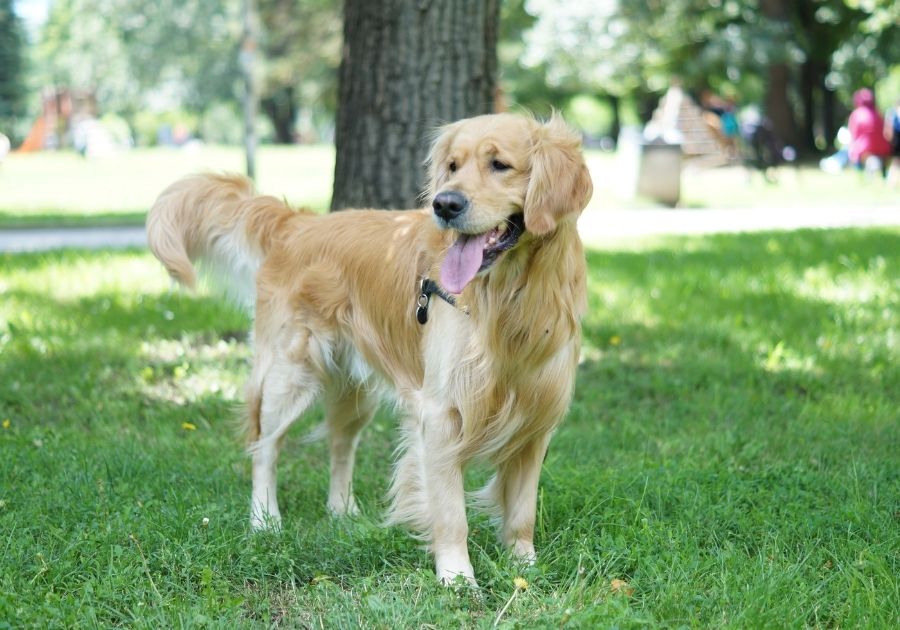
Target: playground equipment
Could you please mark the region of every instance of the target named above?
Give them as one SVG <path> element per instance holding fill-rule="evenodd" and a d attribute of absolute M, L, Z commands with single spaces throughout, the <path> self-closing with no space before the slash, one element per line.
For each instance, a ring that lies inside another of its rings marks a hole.
<path fill-rule="evenodd" d="M 97 105 L 93 93 L 74 92 L 63 88 L 46 88 L 42 94 L 42 111 L 33 124 L 23 143 L 15 151 L 20 152 L 31 152 L 57 148 L 71 143 L 71 132 L 80 121 L 96 117 Z"/>

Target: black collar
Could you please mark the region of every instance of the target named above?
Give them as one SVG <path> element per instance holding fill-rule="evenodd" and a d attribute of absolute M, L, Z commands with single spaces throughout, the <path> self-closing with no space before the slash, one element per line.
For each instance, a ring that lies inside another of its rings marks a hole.
<path fill-rule="evenodd" d="M 420 283 L 420 291 L 416 301 L 416 318 L 419 324 L 424 325 L 428 320 L 428 309 L 431 296 L 436 295 L 452 306 L 457 307 L 456 299 L 450 294 L 443 290 L 437 283 L 426 277 L 423 277 Z M 468 309 L 463 307 L 462 312 L 468 314 Z"/>

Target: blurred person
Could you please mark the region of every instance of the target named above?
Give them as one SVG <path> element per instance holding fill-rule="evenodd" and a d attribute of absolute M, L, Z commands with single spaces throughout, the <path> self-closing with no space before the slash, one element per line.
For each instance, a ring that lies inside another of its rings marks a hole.
<path fill-rule="evenodd" d="M 789 146 L 785 146 L 775 132 L 772 120 L 753 105 L 744 110 L 740 126 L 740 131 L 747 154 L 744 161 L 747 166 L 754 168 L 762 174 L 766 182 L 773 183 L 777 181 L 774 174 L 774 169 L 785 162 L 793 162 L 796 156 L 794 148 Z"/>
<path fill-rule="evenodd" d="M 704 110 L 703 119 L 707 126 L 714 136 L 717 142 L 722 146 L 726 146 L 726 135 L 723 129 L 722 117 L 726 110 L 727 106 L 725 101 L 711 90 L 707 89 L 700 94 L 700 106 Z"/>
<path fill-rule="evenodd" d="M 819 164 L 821 169 L 826 172 L 832 174 L 838 173 L 845 169 L 850 163 L 849 154 L 849 147 L 851 139 L 849 128 L 845 125 L 838 130 L 835 140 L 835 146 L 837 150 L 834 154 L 822 159 Z"/>
<path fill-rule="evenodd" d="M 888 168 L 887 183 L 894 187 L 900 186 L 900 99 L 899 97 L 893 108 L 886 113 L 883 130 L 885 138 L 891 144 L 891 150 L 890 163 Z"/>
<path fill-rule="evenodd" d="M 737 117 L 737 106 L 736 101 L 733 97 L 723 98 L 709 90 L 704 90 L 701 96 L 701 105 L 704 110 L 704 121 L 710 130 L 730 161 L 735 161 L 739 160 L 738 142 L 740 134 L 740 127 Z"/>
<path fill-rule="evenodd" d="M 0 163 L 2 163 L 10 151 L 11 147 L 11 143 L 8 137 L 0 131 Z"/>
<path fill-rule="evenodd" d="M 867 88 L 862 88 L 854 93 L 854 109 L 849 116 L 848 125 L 851 136 L 851 142 L 849 148 L 849 156 L 851 163 L 861 170 L 881 170 L 883 163 L 891 153 L 891 146 L 884 136 L 884 120 L 875 105 L 873 92 Z"/>
<path fill-rule="evenodd" d="M 721 129 L 725 139 L 726 150 L 730 159 L 734 161 L 739 159 L 738 143 L 740 136 L 740 127 L 737 116 L 737 103 L 734 97 L 729 97 L 725 99 L 724 108 L 720 116 Z"/>

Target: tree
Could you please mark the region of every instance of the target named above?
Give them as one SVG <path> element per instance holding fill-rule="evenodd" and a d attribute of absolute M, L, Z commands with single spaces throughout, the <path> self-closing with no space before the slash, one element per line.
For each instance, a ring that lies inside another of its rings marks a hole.
<path fill-rule="evenodd" d="M 13 11 L 12 0 L 0 0 L 0 132 L 10 136 L 16 118 L 22 114 L 24 87 L 23 47 L 25 42 L 24 34 L 20 20 Z"/>
<path fill-rule="evenodd" d="M 130 116 L 148 106 L 191 109 L 200 112 L 212 103 L 223 100 L 235 101 L 239 76 L 237 65 L 237 50 L 240 33 L 239 4 L 236 0 L 128 0 L 98 3 L 91 0 L 57 0 L 52 4 L 47 23 L 43 27 L 37 54 L 44 84 L 68 87 L 77 91 L 94 94 L 100 110 Z"/>
<path fill-rule="evenodd" d="M 499 0 L 445 0 L 441 2 L 419 2 L 412 0 L 344 0 L 344 45 L 339 77 L 339 96 L 336 127 L 336 162 L 332 208 L 363 207 L 394 208 L 415 208 L 424 182 L 422 165 L 426 156 L 429 134 L 438 124 L 493 111 L 497 70 L 496 48 L 499 16 Z"/>
<path fill-rule="evenodd" d="M 552 80 L 560 76 L 549 67 L 553 60 L 550 56 L 532 53 L 530 34 L 539 28 L 537 15 L 529 13 L 527 0 L 504 0 L 502 4 L 498 45 L 499 77 L 503 102 L 522 107 L 538 115 L 548 115 L 552 109 L 567 101 L 583 89 L 582 85 L 565 77 L 560 80 Z"/>
<path fill-rule="evenodd" d="M 695 95 L 707 87 L 745 103 L 762 103 L 780 139 L 812 151 L 833 140 L 841 100 L 848 102 L 853 89 L 883 80 L 900 60 L 900 4 L 893 0 L 645 0 L 630 2 L 619 0 L 596 0 L 591 3 L 561 3 L 556 0 L 530 0 L 526 6 L 537 13 L 538 22 L 527 38 L 530 47 L 525 57 L 540 60 L 532 67 L 546 71 L 547 81 L 569 91 L 631 96 L 649 94 L 653 102 L 675 76 Z"/>
<path fill-rule="evenodd" d="M 340 51 L 341 22 L 337 0 L 257 0 L 258 11 L 262 25 L 260 45 L 262 54 L 261 109 L 272 122 L 276 141 L 283 143 L 293 142 L 296 134 L 295 123 L 300 112 L 304 107 L 311 116 L 314 111 L 333 113 Z"/>
<path fill-rule="evenodd" d="M 532 29 L 525 34 L 526 47 L 522 56 L 524 65 L 529 69 L 532 79 L 544 82 L 567 100 L 576 95 L 585 92 L 608 99 L 612 115 L 610 133 L 616 139 L 620 129 L 620 101 L 624 97 L 633 95 L 641 89 L 640 74 L 631 71 L 636 65 L 642 51 L 634 46 L 627 46 L 613 52 L 613 48 L 621 44 L 618 37 L 612 34 L 610 24 L 616 15 L 618 4 L 617 0 L 599 0 L 589 3 L 573 2 L 562 4 L 554 0 L 530 0 L 528 8 L 535 11 L 537 20 Z"/>

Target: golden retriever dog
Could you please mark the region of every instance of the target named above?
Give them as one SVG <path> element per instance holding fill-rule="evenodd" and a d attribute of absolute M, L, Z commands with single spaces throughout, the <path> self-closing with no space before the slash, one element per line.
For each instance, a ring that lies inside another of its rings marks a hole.
<path fill-rule="evenodd" d="M 162 193 L 146 219 L 150 247 L 174 278 L 189 287 L 196 286 L 195 259 L 205 263 L 237 298 L 255 306 L 254 361 L 246 392 L 252 473 L 251 521 L 254 529 L 280 524 L 275 467 L 281 441 L 295 420 L 319 398 L 326 418 L 320 433 L 330 446 L 330 483 L 327 505 L 337 516 L 357 511 L 351 482 L 359 435 L 386 394 L 402 414 L 401 437 L 390 493 L 389 522 L 408 525 L 425 539 L 434 555 L 437 577 L 446 583 L 459 576 L 475 583 L 468 551 L 464 468 L 471 462 L 487 462 L 497 473 L 475 497 L 498 517 L 500 538 L 516 557 L 531 562 L 536 557 L 533 542 L 538 480 L 551 435 L 566 413 L 572 394 L 580 348 L 580 319 L 586 307 L 585 260 L 575 221 L 592 195 L 592 182 L 581 153 L 579 137 L 556 115 L 546 122 L 510 113 L 465 119 L 440 128 L 429 157 L 428 208 L 409 211 L 349 210 L 322 215 L 293 210 L 273 197 L 256 196 L 250 181 L 240 176 L 197 175 L 178 181 Z"/>

